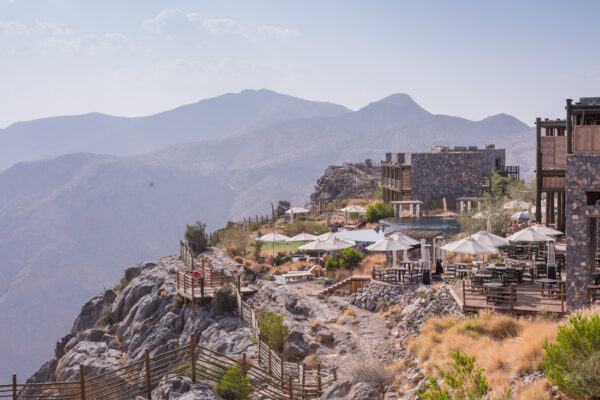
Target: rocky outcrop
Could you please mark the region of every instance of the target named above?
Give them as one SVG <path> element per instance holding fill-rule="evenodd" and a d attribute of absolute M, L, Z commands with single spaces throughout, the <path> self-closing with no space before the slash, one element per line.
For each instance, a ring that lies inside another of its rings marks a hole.
<path fill-rule="evenodd" d="M 315 190 L 310 197 L 311 205 L 318 208 L 324 209 L 328 203 L 355 198 L 368 198 L 372 197 L 375 190 L 379 187 L 380 179 L 380 167 L 362 163 L 352 164 L 348 163 L 341 166 L 329 166 L 321 177 L 316 181 Z"/>
<path fill-rule="evenodd" d="M 156 389 L 153 390 L 151 397 L 152 400 L 219 400 L 221 399 L 212 388 L 200 383 L 193 383 L 189 377 L 184 377 L 173 375 L 167 375 L 161 380 Z"/>
<path fill-rule="evenodd" d="M 341 381 L 333 384 L 326 390 L 320 400 L 371 400 L 379 398 L 379 394 L 375 388 L 371 385 L 366 383 L 356 383 L 348 381 Z"/>
<path fill-rule="evenodd" d="M 160 354 L 189 343 L 190 334 L 194 334 L 196 343 L 233 357 L 238 357 L 245 352 L 252 358 L 255 350 L 250 329 L 243 324 L 237 316 L 214 316 L 208 307 L 197 306 L 194 313 L 190 306 L 182 307 L 182 301 L 174 301 L 176 294 L 175 284 L 171 278 L 178 268 L 184 266 L 173 256 L 153 262 L 148 262 L 128 267 L 121 282 L 119 291 L 107 290 L 84 305 L 74 324 L 72 331 L 57 343 L 54 358 L 48 362 L 34 375 L 30 378 L 30 382 L 62 381 L 76 379 L 79 375 L 79 366 L 83 364 L 86 378 L 119 368 L 125 364 L 143 359 L 146 348 L 151 355 Z"/>
<path fill-rule="evenodd" d="M 402 294 L 407 289 L 400 286 L 385 285 L 374 282 L 369 282 L 355 293 L 349 296 L 348 301 L 351 305 L 375 312 L 384 311 L 402 301 Z"/>

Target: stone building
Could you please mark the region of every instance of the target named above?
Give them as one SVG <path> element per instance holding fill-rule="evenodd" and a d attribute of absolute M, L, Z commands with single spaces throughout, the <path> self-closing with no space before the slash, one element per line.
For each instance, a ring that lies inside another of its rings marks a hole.
<path fill-rule="evenodd" d="M 381 162 L 381 184 L 383 191 L 383 200 L 398 205 L 415 203 L 416 207 L 420 208 L 418 203 L 422 202 L 424 209 L 455 209 L 459 211 L 471 208 L 484 191 L 489 189 L 492 174 L 494 170 L 505 176 L 519 177 L 519 168 L 505 166 L 505 149 L 496 149 L 494 145 L 488 145 L 481 149 L 475 146 L 465 147 L 457 146 L 453 148 L 439 146 L 433 147 L 429 153 L 386 153 L 386 160 Z"/>

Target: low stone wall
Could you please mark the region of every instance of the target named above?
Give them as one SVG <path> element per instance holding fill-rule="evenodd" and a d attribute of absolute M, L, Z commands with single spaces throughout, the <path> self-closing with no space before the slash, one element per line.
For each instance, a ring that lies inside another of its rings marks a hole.
<path fill-rule="evenodd" d="M 372 281 L 366 283 L 364 287 L 360 289 L 349 297 L 348 301 L 355 306 L 373 312 L 384 311 L 397 304 L 401 301 L 401 297 L 404 292 L 403 288 L 399 286 L 381 284 L 377 282 Z"/>

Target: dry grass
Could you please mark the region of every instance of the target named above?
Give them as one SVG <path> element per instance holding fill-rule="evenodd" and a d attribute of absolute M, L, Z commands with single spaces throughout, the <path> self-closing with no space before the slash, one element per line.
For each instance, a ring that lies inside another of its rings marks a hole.
<path fill-rule="evenodd" d="M 422 329 L 422 334 L 409 344 L 409 352 L 423 361 L 426 372 L 432 374 L 433 364 L 444 365 L 456 349 L 460 349 L 475 357 L 479 365 L 485 369 L 490 384 L 498 394 L 508 388 L 510 376 L 533 373 L 538 370 L 545 354 L 542 345 L 546 338 L 552 342 L 556 339 L 558 321 L 519 319 L 492 313 L 482 313 L 478 317 L 470 318 L 449 317 L 442 319 L 434 318 L 429 320 Z"/>
<path fill-rule="evenodd" d="M 385 264 L 386 258 L 384 254 L 371 254 L 367 256 L 366 256 L 361 263 L 362 268 L 361 273 L 368 274 L 372 266 L 377 265 L 382 266 Z"/>
<path fill-rule="evenodd" d="M 304 365 L 310 368 L 315 368 L 320 364 L 322 360 L 320 356 L 316 353 L 312 353 L 307 356 L 304 360 Z"/>
<path fill-rule="evenodd" d="M 162 291 L 161 289 L 160 296 L 161 298 L 165 298 L 168 297 L 168 293 L 163 289 Z"/>
<path fill-rule="evenodd" d="M 344 311 L 343 316 L 350 316 L 354 317 L 356 316 L 356 312 L 355 314 L 354 310 L 348 308 Z"/>
<path fill-rule="evenodd" d="M 349 270 L 343 269 L 340 268 L 328 274 L 330 277 L 335 279 L 339 281 L 343 280 L 353 275 L 353 272 Z"/>

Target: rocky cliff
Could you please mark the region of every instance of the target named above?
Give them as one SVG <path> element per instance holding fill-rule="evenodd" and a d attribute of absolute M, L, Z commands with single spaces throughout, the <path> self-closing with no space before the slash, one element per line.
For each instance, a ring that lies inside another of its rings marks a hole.
<path fill-rule="evenodd" d="M 380 167 L 369 163 L 346 163 L 340 166 L 333 165 L 328 167 L 323 174 L 317 181 L 314 192 L 310 196 L 311 206 L 324 208 L 330 203 L 353 198 L 368 198 L 372 197 L 375 190 L 379 187 L 380 179 Z"/>
<path fill-rule="evenodd" d="M 181 298 L 176 295 L 176 288 L 172 277 L 183 265 L 174 255 L 152 262 L 147 262 L 128 267 L 119 285 L 95 297 L 84 305 L 70 332 L 57 342 L 54 357 L 46 363 L 27 382 L 69 381 L 79 377 L 79 366 L 83 364 L 86 378 L 116 369 L 144 358 L 145 349 L 149 349 L 151 356 L 166 352 L 188 343 L 192 332 L 197 343 L 236 358 L 246 351 L 252 358 L 255 348 L 250 330 L 235 315 L 215 316 L 206 307 L 196 307 L 194 314 L 191 307 L 182 306 Z M 210 389 L 199 384 L 192 384 L 187 378 L 167 376 L 153 392 L 153 399 L 219 398 Z"/>

